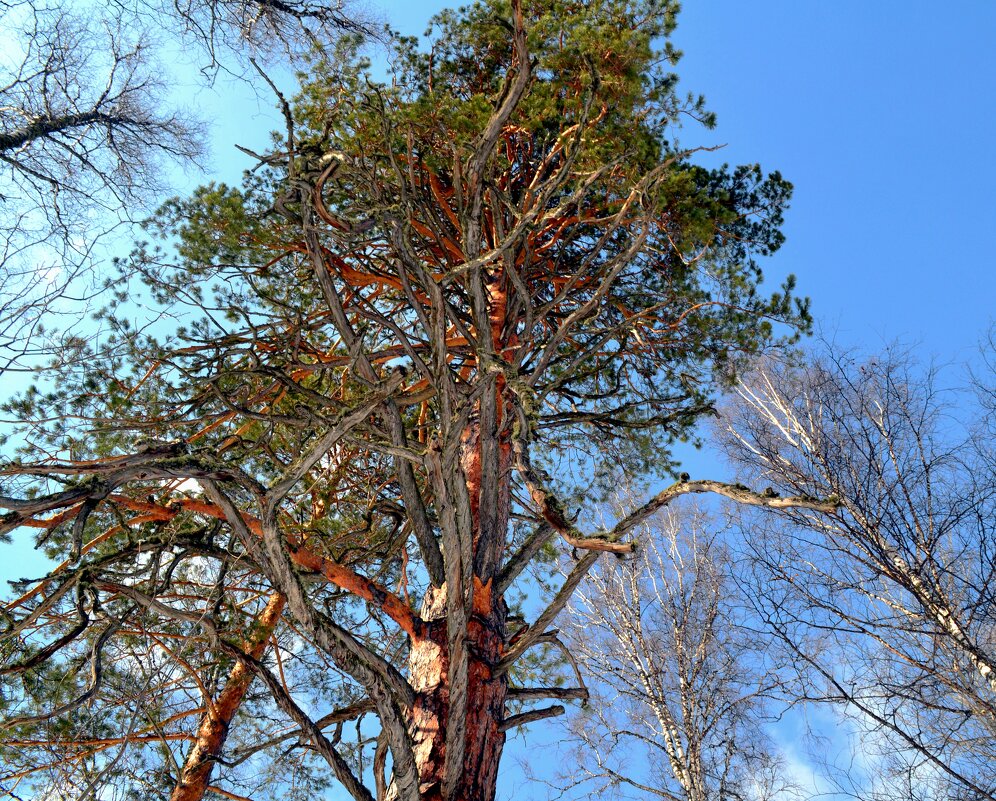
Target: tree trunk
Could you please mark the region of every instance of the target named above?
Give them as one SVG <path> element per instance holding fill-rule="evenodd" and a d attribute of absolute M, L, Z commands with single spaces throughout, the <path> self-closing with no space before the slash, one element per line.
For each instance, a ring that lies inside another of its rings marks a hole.
<path fill-rule="evenodd" d="M 171 797 L 171 801 L 201 801 L 209 785 L 214 765 L 224 746 L 230 724 L 242 703 L 253 679 L 253 673 L 240 661 L 233 666 L 223 691 L 213 701 L 206 699 L 206 709 L 197 732 L 195 742 L 187 756 L 176 786 Z M 274 593 L 256 620 L 246 638 L 244 652 L 255 659 L 259 659 L 262 655 L 284 608 L 286 600 L 282 594 Z"/>
<path fill-rule="evenodd" d="M 507 679 L 504 674 L 494 678 L 493 670 L 504 650 L 506 606 L 501 598 L 492 598 L 489 585 L 482 585 L 475 579 L 474 613 L 468 624 L 467 639 L 468 660 L 466 728 L 463 762 L 459 780 L 449 801 L 494 801 L 498 767 L 505 740 L 500 724 L 504 718 Z M 427 624 L 424 636 L 413 641 L 409 663 L 411 682 L 417 695 L 411 726 L 415 757 L 420 777 L 420 791 L 425 801 L 442 801 L 446 752 L 446 738 L 449 709 L 449 660 L 446 617 L 446 587 L 427 592 L 422 612 Z"/>
<path fill-rule="evenodd" d="M 505 740 L 501 725 L 504 719 L 508 681 L 505 673 L 495 676 L 494 671 L 505 652 L 507 607 L 502 596 L 493 592 L 493 575 L 502 557 L 506 541 L 510 504 L 508 474 L 511 464 L 511 448 L 498 433 L 500 425 L 501 388 L 497 387 L 490 425 L 475 421 L 461 433 L 461 465 L 468 491 L 473 529 L 473 576 L 464 576 L 464 582 L 472 582 L 473 603 L 466 623 L 465 648 L 467 655 L 466 699 L 462 763 L 455 777 L 452 767 L 448 794 L 445 781 L 448 721 L 450 710 L 450 639 L 448 635 L 448 587 L 430 588 L 423 601 L 421 617 L 426 623 L 422 636 L 413 638 L 409 662 L 410 681 L 417 695 L 410 728 L 422 797 L 426 801 L 494 801 L 498 767 Z M 491 491 L 492 504 L 482 522 L 482 496 Z M 446 554 L 446 558 L 460 558 L 458 554 Z M 497 493 L 489 483 L 497 482 Z"/>

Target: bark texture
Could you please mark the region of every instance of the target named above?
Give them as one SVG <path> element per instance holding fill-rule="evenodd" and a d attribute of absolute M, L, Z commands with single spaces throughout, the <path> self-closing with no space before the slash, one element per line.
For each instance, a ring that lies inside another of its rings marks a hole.
<path fill-rule="evenodd" d="M 197 731 L 195 742 L 187 756 L 178 781 L 171 796 L 171 801 L 201 801 L 209 786 L 215 763 L 223 748 L 232 721 L 247 693 L 253 678 L 252 670 L 242 661 L 234 665 L 224 688 L 214 701 L 206 698 L 206 710 Z M 254 659 L 259 659 L 263 654 L 285 607 L 286 599 L 281 593 L 273 593 L 246 638 L 244 652 Z"/>
<path fill-rule="evenodd" d="M 501 725 L 504 715 L 508 684 L 506 675 L 495 675 L 495 668 L 503 652 L 506 608 L 502 599 L 493 599 L 489 589 L 477 583 L 474 613 L 468 625 L 467 652 L 466 709 L 464 723 L 463 755 L 458 784 L 453 788 L 452 801 L 491 801 L 495 796 L 497 771 L 505 740 Z M 447 729 L 450 713 L 450 687 L 451 663 L 446 634 L 446 587 L 427 593 L 422 613 L 426 621 L 425 634 L 413 641 L 409 663 L 411 681 L 417 697 L 411 721 L 411 734 L 420 781 L 419 791 L 426 801 L 443 800 L 446 771 Z"/>
<path fill-rule="evenodd" d="M 499 481 L 500 474 L 510 469 L 510 448 L 505 437 L 494 435 L 500 421 L 501 393 L 499 388 L 483 403 L 485 426 L 490 421 L 491 431 L 481 431 L 481 424 L 475 421 L 461 432 L 461 471 L 465 478 L 469 516 L 455 510 L 454 521 L 469 520 L 471 527 L 468 558 L 455 560 L 446 554 L 452 565 L 448 581 L 438 588 L 430 588 L 424 598 L 420 616 L 425 623 L 419 636 L 413 638 L 409 661 L 410 682 L 416 695 L 410 727 L 422 798 L 432 801 L 491 801 L 495 797 L 497 770 L 506 737 L 502 727 L 508 684 L 506 672 L 497 670 L 505 651 L 507 607 L 501 594 L 493 592 L 495 572 L 502 556 L 509 519 L 509 481 Z M 457 583 L 457 566 L 470 566 L 470 578 Z M 459 597 L 450 597 L 450 580 L 458 589 Z"/>

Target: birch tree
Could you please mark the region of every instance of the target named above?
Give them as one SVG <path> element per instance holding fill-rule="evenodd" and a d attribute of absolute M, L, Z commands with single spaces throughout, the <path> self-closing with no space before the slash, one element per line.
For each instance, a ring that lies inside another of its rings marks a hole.
<path fill-rule="evenodd" d="M 792 798 L 794 790 L 763 727 L 785 703 L 779 667 L 767 651 L 767 637 L 749 620 L 736 584 L 733 557 L 721 539 L 720 526 L 703 515 L 669 510 L 648 520 L 641 529 L 641 548 L 633 559 L 603 561 L 577 593 L 570 619 L 569 650 L 593 683 L 588 707 L 577 714 L 571 726 L 578 739 L 575 769 L 569 777 L 597 799 L 614 793 L 627 798 L 692 801 Z"/>
<path fill-rule="evenodd" d="M 996 729 L 996 634 L 992 590 L 996 560 L 993 548 L 994 478 L 991 439 L 983 435 L 986 419 L 971 393 L 943 390 L 936 371 L 921 367 L 909 353 L 897 347 L 867 361 L 827 349 L 800 368 L 767 363 L 738 388 L 738 400 L 724 424 L 731 454 L 757 481 L 772 485 L 768 492 L 814 495 L 840 500 L 834 514 L 785 512 L 785 522 L 762 537 L 752 528 L 759 606 L 808 680 L 802 691 L 809 699 L 839 702 L 852 712 L 860 730 L 877 732 L 899 792 L 946 797 L 993 798 L 993 734 Z"/>

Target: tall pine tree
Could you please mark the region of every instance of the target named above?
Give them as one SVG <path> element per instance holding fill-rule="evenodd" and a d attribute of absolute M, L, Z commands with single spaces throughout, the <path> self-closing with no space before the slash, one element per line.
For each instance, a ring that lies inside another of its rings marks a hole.
<path fill-rule="evenodd" d="M 355 39 L 312 65 L 293 101 L 280 96 L 287 128 L 240 189 L 215 184 L 165 206 L 150 228 L 156 238 L 123 263 L 118 306 L 104 313 L 101 341 L 72 341 L 35 390 L 9 404 L 26 444 L 21 460 L 5 464 L 4 533 L 31 527 L 59 566 L 41 581 L 25 583 L 3 611 L 3 782 L 56 787 L 71 797 L 113 783 L 142 798 L 200 799 L 208 789 L 232 796 L 314 797 L 333 777 L 355 798 L 492 800 L 506 731 L 564 710 L 551 700 L 584 698 L 584 686 L 560 673 L 554 618 L 602 552 L 627 553 L 635 524 L 682 493 L 714 490 L 755 503 L 821 505 L 810 499 L 773 499 L 716 483 L 679 480 L 604 531 L 581 532 L 576 511 L 617 472 L 662 476 L 673 468 L 669 447 L 688 435 L 735 358 L 774 344 L 774 324 L 806 327 L 807 309 L 786 291 L 763 297 L 755 257 L 776 251 L 790 185 L 754 166 L 708 171 L 672 141 L 682 118 L 711 122 L 700 101 L 678 95 L 669 40 L 677 4 L 671 0 L 491 0 L 436 17 L 426 43 L 393 35 L 390 81 L 374 79 Z M 518 606 L 539 596 L 529 570 L 558 560 L 569 576 L 527 622 Z M 136 303 L 158 311 L 157 324 L 135 327 Z"/>

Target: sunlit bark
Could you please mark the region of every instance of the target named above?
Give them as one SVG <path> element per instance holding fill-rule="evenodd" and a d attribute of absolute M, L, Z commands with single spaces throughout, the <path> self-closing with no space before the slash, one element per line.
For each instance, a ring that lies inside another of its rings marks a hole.
<path fill-rule="evenodd" d="M 243 662 L 235 663 L 221 693 L 215 699 L 205 698 L 206 711 L 197 730 L 194 743 L 188 754 L 170 801 L 200 801 L 209 787 L 216 760 L 221 755 L 229 728 L 243 701 L 253 679 L 253 675 Z M 274 593 L 255 621 L 244 643 L 245 653 L 254 659 L 259 659 L 267 648 L 270 639 L 284 609 L 286 601 L 282 595 Z"/>

